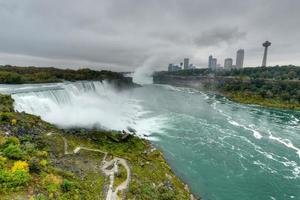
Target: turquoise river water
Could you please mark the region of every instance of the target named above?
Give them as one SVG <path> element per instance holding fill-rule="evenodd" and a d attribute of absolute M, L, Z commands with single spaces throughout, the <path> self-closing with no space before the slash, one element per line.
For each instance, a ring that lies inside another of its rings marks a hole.
<path fill-rule="evenodd" d="M 171 167 L 180 178 L 189 184 L 193 192 L 204 199 L 211 200 L 271 200 L 300 199 L 300 113 L 298 112 L 244 105 L 232 102 L 223 97 L 204 93 L 196 90 L 165 85 L 148 85 L 128 91 L 120 92 L 116 91 L 108 83 L 92 82 L 79 82 L 75 83 L 69 83 L 9 86 L 5 85 L 0 86 L 0 92 L 11 93 L 15 101 L 15 110 L 22 111 L 39 115 L 45 120 L 62 127 L 96 127 L 121 130 L 131 127 L 135 129 L 140 136 L 147 138 L 163 151 Z"/>

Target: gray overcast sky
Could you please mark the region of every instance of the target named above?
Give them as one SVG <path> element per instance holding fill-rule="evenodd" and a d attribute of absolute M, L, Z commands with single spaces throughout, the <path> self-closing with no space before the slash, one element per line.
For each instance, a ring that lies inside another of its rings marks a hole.
<path fill-rule="evenodd" d="M 194 64 L 201 67 L 206 67 L 209 54 L 213 54 L 223 66 L 225 57 L 232 57 L 235 61 L 236 49 L 245 48 L 245 66 L 257 66 L 261 64 L 263 49 L 261 43 L 266 40 L 270 40 L 272 44 L 269 51 L 269 65 L 293 64 L 300 65 L 300 0 L 294 0 L 140 0 L 50 0 L 46 1 L 38 0 L 0 0 L 0 64 L 50 66 L 76 68 L 81 67 L 90 67 L 122 71 L 133 70 L 141 66 L 147 65 L 156 66 L 161 69 L 166 68 L 168 63 L 178 63 L 185 57 L 189 57 Z"/>

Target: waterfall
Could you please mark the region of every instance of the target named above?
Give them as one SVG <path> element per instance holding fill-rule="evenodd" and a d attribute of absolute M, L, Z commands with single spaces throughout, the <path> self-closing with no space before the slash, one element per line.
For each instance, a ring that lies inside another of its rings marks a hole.
<path fill-rule="evenodd" d="M 35 85 L 31 85 L 9 88 L 8 93 L 12 93 L 12 96 L 15 101 L 15 110 L 20 112 L 24 111 L 31 114 L 39 115 L 44 120 L 63 128 L 77 127 L 92 128 L 102 128 L 112 130 L 125 130 L 129 127 L 133 128 L 137 127 L 137 121 L 145 112 L 139 102 L 139 101 L 131 97 L 130 91 L 116 91 L 113 86 L 106 82 L 97 82 L 99 81 L 89 82 L 84 82 L 66 83 Z"/>

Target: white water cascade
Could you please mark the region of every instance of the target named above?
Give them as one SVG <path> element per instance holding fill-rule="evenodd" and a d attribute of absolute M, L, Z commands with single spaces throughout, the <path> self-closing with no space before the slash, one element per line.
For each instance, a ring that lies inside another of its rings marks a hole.
<path fill-rule="evenodd" d="M 148 124 L 155 123 L 156 119 L 152 118 L 142 118 L 147 113 L 140 104 L 139 100 L 132 98 L 131 91 L 117 91 L 113 86 L 106 82 L 96 82 L 83 82 L 35 85 L 20 86 L 16 88 L 7 88 L 8 93 L 11 93 L 15 101 L 15 109 L 20 112 L 24 111 L 31 114 L 39 115 L 44 120 L 63 128 L 79 127 L 90 128 L 99 128 L 111 130 L 125 130 L 129 127 L 134 129 L 142 136 L 150 134 L 150 127 L 147 131 Z"/>

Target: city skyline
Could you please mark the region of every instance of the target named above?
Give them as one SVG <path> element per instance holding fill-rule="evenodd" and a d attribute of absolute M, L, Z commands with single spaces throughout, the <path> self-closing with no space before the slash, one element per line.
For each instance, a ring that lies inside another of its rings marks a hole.
<path fill-rule="evenodd" d="M 234 66 L 234 59 L 230 57 L 231 58 L 225 58 L 224 60 L 224 64 L 222 67 L 221 63 L 218 63 L 218 58 L 212 56 L 211 54 L 208 58 L 208 62 L 207 67 L 202 66 L 198 67 L 192 64 L 189 64 L 189 58 L 185 58 L 184 57 L 183 62 L 180 62 L 180 66 L 172 63 L 168 65 L 168 71 L 174 71 L 190 69 L 195 68 L 209 68 L 215 70 L 219 68 L 227 69 L 231 69 L 235 68 L 239 69 L 244 67 L 245 50 L 243 49 L 238 49 L 236 53 L 236 57 L 235 64 Z M 272 44 L 268 41 L 267 41 L 263 43 L 264 50 L 263 59 L 263 61 L 261 67 L 266 67 L 267 65 L 267 55 L 268 47 Z"/>

